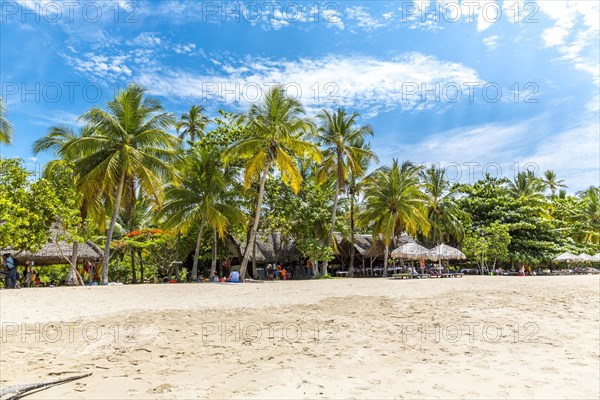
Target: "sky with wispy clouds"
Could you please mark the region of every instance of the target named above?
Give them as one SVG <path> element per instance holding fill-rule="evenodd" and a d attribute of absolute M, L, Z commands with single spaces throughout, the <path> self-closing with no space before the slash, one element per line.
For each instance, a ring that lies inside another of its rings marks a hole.
<path fill-rule="evenodd" d="M 555 170 L 572 192 L 600 182 L 599 73 L 600 3 L 595 1 L 457 0 L 389 1 L 273 1 L 269 2 L 171 1 L 102 1 L 0 0 L 0 90 L 15 130 L 14 145 L 0 148 L 2 156 L 22 156 L 33 169 L 45 163 L 50 155 L 31 155 L 31 144 L 55 125 L 79 126 L 78 116 L 93 105 L 105 105 L 115 91 L 132 81 L 141 84 L 177 116 L 194 104 L 203 105 L 211 117 L 219 110 L 242 111 L 274 84 L 282 84 L 305 105 L 308 114 L 339 107 L 361 113 L 361 123 L 371 125 L 376 134 L 371 143 L 383 164 L 395 158 L 445 165 L 450 176 L 462 181 L 478 179 L 486 172 L 511 178 L 521 169 Z"/>

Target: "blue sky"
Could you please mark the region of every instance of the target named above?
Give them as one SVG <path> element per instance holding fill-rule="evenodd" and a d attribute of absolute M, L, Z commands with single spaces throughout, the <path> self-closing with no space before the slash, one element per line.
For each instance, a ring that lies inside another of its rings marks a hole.
<path fill-rule="evenodd" d="M 374 126 L 373 146 L 383 164 L 395 158 L 445 165 L 450 176 L 462 181 L 481 178 L 483 171 L 512 178 L 518 168 L 555 169 L 572 191 L 600 183 L 599 87 L 599 3 L 594 1 L 429 1 L 259 2 L 175 1 L 0 1 L 0 90 L 15 130 L 14 145 L 1 147 L 1 155 L 23 157 L 32 169 L 44 164 L 50 155 L 33 156 L 30 145 L 53 125 L 78 125 L 77 117 L 94 104 L 102 105 L 130 81 L 140 83 L 163 102 L 166 109 L 178 115 L 194 104 L 203 105 L 211 116 L 219 109 L 242 111 L 272 84 L 280 83 L 301 99 L 310 115 L 322 108 L 344 107 L 362 114 L 361 122 Z"/>

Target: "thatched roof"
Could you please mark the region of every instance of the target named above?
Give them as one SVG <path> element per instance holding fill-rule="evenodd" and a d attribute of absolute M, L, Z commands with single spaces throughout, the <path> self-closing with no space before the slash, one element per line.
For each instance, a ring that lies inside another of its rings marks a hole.
<path fill-rule="evenodd" d="M 579 261 L 581 260 L 579 256 L 573 254 L 568 252 L 564 252 L 552 260 L 555 262 L 570 262 Z"/>
<path fill-rule="evenodd" d="M 589 255 L 585 253 L 582 253 L 578 256 L 581 261 L 596 261 L 595 257 Z"/>
<path fill-rule="evenodd" d="M 68 264 L 68 260 L 66 258 L 70 259 L 73 254 L 73 245 L 63 241 L 59 241 L 55 243 L 51 242 L 43 246 L 38 252 L 20 251 L 9 249 L 0 250 L 2 254 L 7 253 L 11 253 L 14 258 L 22 262 L 29 260 L 33 261 L 37 265 Z M 103 253 L 99 247 L 93 243 L 89 242 L 80 243 L 78 247 L 78 256 L 79 260 L 93 260 L 102 259 Z"/>
<path fill-rule="evenodd" d="M 453 247 L 449 246 L 445 244 L 441 244 L 429 250 L 437 259 L 444 260 L 449 260 L 466 259 L 466 256 L 459 250 Z"/>
<path fill-rule="evenodd" d="M 379 235 L 377 240 L 373 243 L 371 245 L 367 251 L 364 255 L 368 257 L 376 257 L 383 256 L 385 247 L 383 242 L 381 239 L 381 235 Z M 407 243 L 413 243 L 414 239 L 409 235 L 404 233 L 401 235 L 395 237 L 390 246 L 390 248 L 395 248 Z"/>
<path fill-rule="evenodd" d="M 274 232 L 263 233 L 259 232 L 256 241 L 256 262 L 261 264 L 277 262 L 284 262 L 297 261 L 301 259 L 301 253 L 295 248 L 295 243 L 293 238 L 286 241 L 280 233 Z M 246 243 L 239 240 L 231 236 L 228 241 L 228 245 L 231 251 L 241 259 L 244 254 Z M 253 250 L 251 249 L 249 261 L 253 261 Z"/>
<path fill-rule="evenodd" d="M 426 248 L 414 242 L 410 243 L 407 243 L 393 250 L 391 253 L 392 258 L 422 259 L 438 260 L 436 255 L 432 253 Z"/>
<path fill-rule="evenodd" d="M 364 256 L 371 246 L 372 242 L 372 235 L 360 234 L 354 234 L 354 247 L 357 254 Z M 345 256 L 349 256 L 351 251 L 351 243 L 347 238 L 343 237 L 341 233 L 334 233 L 334 237 L 336 241 L 337 253 L 339 255 Z"/>

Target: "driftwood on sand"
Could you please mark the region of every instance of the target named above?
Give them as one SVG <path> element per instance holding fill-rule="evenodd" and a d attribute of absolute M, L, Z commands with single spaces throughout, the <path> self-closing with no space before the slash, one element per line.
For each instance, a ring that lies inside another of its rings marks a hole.
<path fill-rule="evenodd" d="M 21 398 L 27 395 L 29 392 L 43 390 L 47 389 L 51 387 L 93 375 L 90 371 L 89 373 L 72 376 L 55 380 L 31 384 L 8 386 L 0 389 L 0 400 L 13 400 Z"/>

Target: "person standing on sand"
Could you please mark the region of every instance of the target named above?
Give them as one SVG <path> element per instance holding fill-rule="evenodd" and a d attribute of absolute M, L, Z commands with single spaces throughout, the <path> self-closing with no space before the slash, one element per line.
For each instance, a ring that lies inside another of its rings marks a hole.
<path fill-rule="evenodd" d="M 12 289 L 16 288 L 16 284 L 17 274 L 16 264 L 10 253 L 7 253 L 2 256 L 3 264 L 7 270 L 5 280 L 5 288 Z"/>

